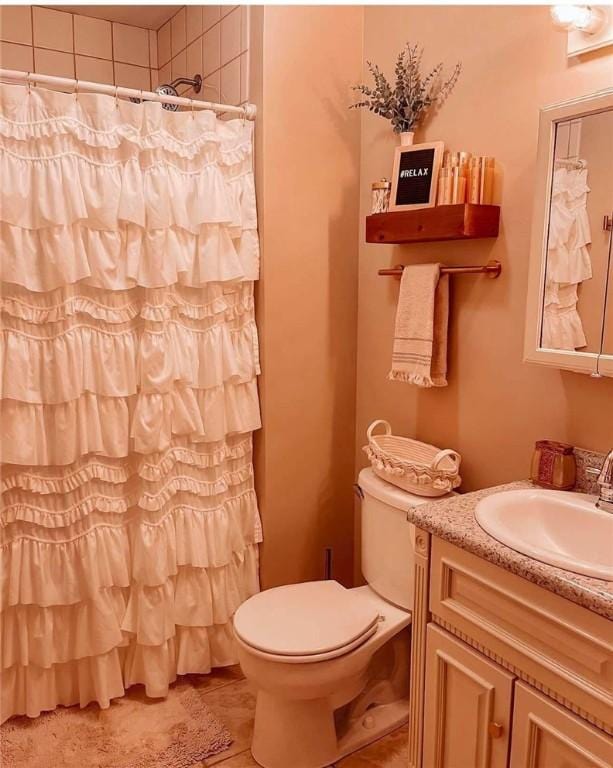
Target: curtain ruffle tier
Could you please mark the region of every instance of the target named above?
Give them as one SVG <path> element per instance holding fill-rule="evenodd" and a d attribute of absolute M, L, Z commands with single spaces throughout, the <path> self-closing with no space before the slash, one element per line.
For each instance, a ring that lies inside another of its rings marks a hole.
<path fill-rule="evenodd" d="M 575 169 L 558 168 L 554 173 L 550 211 L 542 338 L 541 343 L 544 348 L 573 350 L 587 346 L 587 342 L 578 308 L 578 286 L 593 276 L 589 248 L 591 236 L 587 207 L 587 197 L 590 189 L 587 183 L 587 168 Z"/>
<path fill-rule="evenodd" d="M 253 481 L 251 432 L 261 426 L 256 381 L 259 359 L 252 284 L 259 276 L 259 254 L 252 158 L 252 123 L 218 120 L 212 112 L 171 113 L 152 103 L 137 105 L 91 94 L 71 95 L 2 84 L 0 88 L 0 267 L 1 271 L 0 396 L 1 462 L 0 614 L 1 720 L 20 713 L 33 716 L 57 706 L 97 702 L 104 708 L 129 686 L 141 682 L 150 696 L 164 696 L 178 674 L 205 672 L 235 662 L 231 617 L 240 603 L 258 590 L 257 546 L 262 536 Z"/>

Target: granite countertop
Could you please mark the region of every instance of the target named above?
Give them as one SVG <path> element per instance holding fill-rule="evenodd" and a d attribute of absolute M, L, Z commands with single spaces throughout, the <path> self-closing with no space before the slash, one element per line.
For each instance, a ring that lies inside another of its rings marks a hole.
<path fill-rule="evenodd" d="M 416 506 L 409 509 L 408 520 L 426 531 L 569 600 L 609 619 L 613 619 L 613 582 L 581 575 L 539 562 L 504 545 L 485 532 L 477 523 L 474 513 L 477 503 L 489 495 L 503 491 L 534 488 L 533 484 L 528 481 L 518 481 Z"/>

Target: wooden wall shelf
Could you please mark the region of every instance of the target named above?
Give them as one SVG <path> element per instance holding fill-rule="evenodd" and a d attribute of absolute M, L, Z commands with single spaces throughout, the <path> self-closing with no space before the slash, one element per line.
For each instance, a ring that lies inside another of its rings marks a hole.
<path fill-rule="evenodd" d="M 405 244 L 410 243 L 497 237 L 499 232 L 500 207 L 492 205 L 467 204 L 437 206 L 423 209 L 375 214 L 366 217 L 366 242 L 385 244 Z"/>

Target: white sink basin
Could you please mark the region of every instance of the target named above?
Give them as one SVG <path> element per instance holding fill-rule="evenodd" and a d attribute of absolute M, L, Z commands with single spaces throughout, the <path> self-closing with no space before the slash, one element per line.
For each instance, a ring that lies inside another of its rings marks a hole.
<path fill-rule="evenodd" d="M 595 505 L 598 497 L 577 493 L 532 489 L 496 493 L 480 501 L 477 505 L 475 515 L 480 526 L 495 539 L 517 551 L 538 560 L 576 573 L 613 581 L 613 514 L 598 509 Z"/>

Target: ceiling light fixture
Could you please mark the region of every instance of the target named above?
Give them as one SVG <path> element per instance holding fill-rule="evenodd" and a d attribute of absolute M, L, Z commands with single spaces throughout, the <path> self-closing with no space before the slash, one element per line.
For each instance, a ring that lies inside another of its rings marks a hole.
<path fill-rule="evenodd" d="M 556 5 L 551 7 L 551 16 L 554 23 L 558 28 L 568 31 L 577 31 L 586 34 L 596 34 L 602 29 L 606 21 L 606 12 L 601 8 L 593 6 L 577 5 Z"/>

